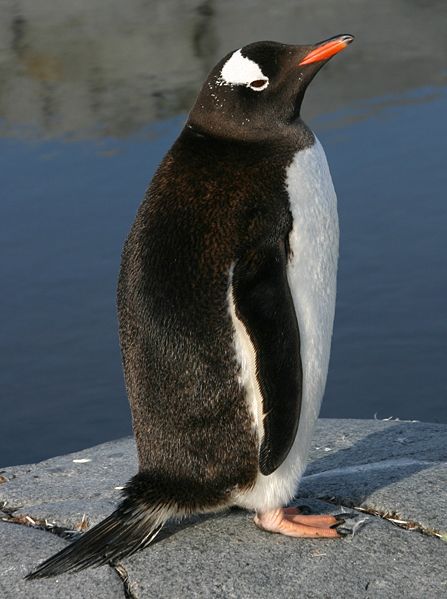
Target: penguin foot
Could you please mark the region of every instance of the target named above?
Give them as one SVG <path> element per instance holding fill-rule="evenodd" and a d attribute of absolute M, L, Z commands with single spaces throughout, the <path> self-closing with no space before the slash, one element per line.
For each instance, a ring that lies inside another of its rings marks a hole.
<path fill-rule="evenodd" d="M 257 512 L 254 519 L 256 525 L 263 530 L 295 537 L 318 538 L 341 538 L 335 527 L 342 524 L 342 520 L 334 516 L 328 515 L 300 515 L 298 508 L 286 508 L 284 509 L 277 509 L 264 512 Z"/>
<path fill-rule="evenodd" d="M 301 508 L 293 507 L 283 508 L 285 518 L 291 521 L 306 525 L 315 526 L 319 528 L 335 528 L 346 521 L 339 515 L 309 515 L 301 513 Z"/>

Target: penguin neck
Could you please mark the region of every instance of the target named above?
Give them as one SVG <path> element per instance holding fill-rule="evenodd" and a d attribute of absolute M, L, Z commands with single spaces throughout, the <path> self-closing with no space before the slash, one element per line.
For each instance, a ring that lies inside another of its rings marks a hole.
<path fill-rule="evenodd" d="M 299 115 L 289 123 L 285 123 L 274 127 L 257 127 L 253 125 L 248 127 L 238 126 L 212 126 L 209 120 L 195 118 L 191 113 L 185 125 L 185 130 L 195 137 L 226 141 L 252 144 L 253 143 L 285 143 L 293 145 L 298 150 L 307 148 L 313 145 L 315 141 L 315 137 L 312 131 L 304 122 Z"/>

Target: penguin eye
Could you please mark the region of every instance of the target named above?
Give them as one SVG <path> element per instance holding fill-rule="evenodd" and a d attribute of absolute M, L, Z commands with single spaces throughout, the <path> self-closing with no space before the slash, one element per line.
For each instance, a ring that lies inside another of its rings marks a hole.
<path fill-rule="evenodd" d="M 267 87 L 269 82 L 268 79 L 257 79 L 259 80 L 252 81 L 249 85 L 250 88 L 257 91 L 261 91 Z"/>

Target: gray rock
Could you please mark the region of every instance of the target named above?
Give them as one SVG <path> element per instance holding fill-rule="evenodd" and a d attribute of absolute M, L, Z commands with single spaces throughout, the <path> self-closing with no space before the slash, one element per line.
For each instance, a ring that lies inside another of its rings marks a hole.
<path fill-rule="evenodd" d="M 447 545 L 438 539 L 402 530 L 379 518 L 369 517 L 357 534 L 338 540 L 314 540 L 296 539 L 258 531 L 248 514 L 243 512 L 230 512 L 202 520 L 192 526 L 178 527 L 174 534 L 124 562 L 134 589 L 135 596 L 140 598 L 181 599 L 185 597 L 210 598 L 225 598 L 288 599 L 292 597 L 336 599 L 340 597 L 380 599 L 439 597 L 447 596 Z M 333 506 L 313 501 L 305 502 L 316 511 L 332 513 L 339 511 Z"/>
<path fill-rule="evenodd" d="M 5 599 L 50 599 L 54 598 L 111 599 L 124 597 L 123 586 L 121 581 L 115 571 L 110 566 L 90 570 L 87 576 L 81 573 L 46 580 L 26 581 L 23 577 L 32 570 L 40 560 L 44 559 L 63 548 L 66 542 L 54 535 L 47 532 L 15 524 L 0 522 L 0 544 L 1 550 L 0 573 L 0 598 Z"/>
<path fill-rule="evenodd" d="M 238 597 L 249 598 L 302 596 L 334 599 L 339 596 L 372 598 L 405 597 L 447 597 L 447 544 L 433 534 L 447 531 L 447 426 L 414 422 L 386 421 L 322 420 L 318 423 L 308 468 L 300 486 L 298 503 L 309 505 L 312 510 L 335 513 L 354 507 L 364 509 L 375 515 L 360 513 L 353 522 L 355 535 L 338 541 L 293 539 L 261 532 L 254 526 L 251 515 L 242 511 L 231 511 L 167 526 L 158 543 L 123 562 L 135 597 Z M 138 470 L 133 439 L 123 439 L 38 464 L 4 469 L 0 474 L 7 480 L 0 485 L 0 507 L 17 515 L 45 518 L 67 528 L 76 528 L 85 514 L 93 525 L 113 510 L 120 498 L 119 488 Z M 22 572 L 48 556 L 65 542 L 48 533 L 10 524 L 3 524 L 18 531 L 10 544 L 15 572 Z M 101 572 L 115 573 L 111 568 L 60 577 L 59 582 L 78 580 L 90 583 Z M 55 581 L 27 583 L 31 593 Z M 33 559 L 28 567 L 28 555 L 22 545 L 31 547 Z M 403 521 L 400 528 L 385 520 L 390 517 Z M 38 546 L 37 539 L 51 539 Z M 403 526 L 414 527 L 418 530 L 405 530 Z M 15 536 L 22 535 L 23 543 Z"/>
<path fill-rule="evenodd" d="M 424 528 L 447 532 L 447 425 L 415 422 L 385 421 L 324 420 L 319 422 L 310 463 L 299 489 L 299 496 L 329 499 L 341 504 L 375 510 L 382 513 L 395 514 L 397 518 L 419 522 Z"/>
<path fill-rule="evenodd" d="M 0 472 L 7 482 L 0 485 L 0 508 L 2 504 L 10 509 L 17 508 L 17 514 L 25 514 L 35 518 L 46 518 L 68 528 L 74 528 L 86 513 L 91 525 L 95 524 L 111 512 L 119 501 L 121 493 L 120 489 L 138 469 L 135 444 L 133 438 L 125 438 L 63 456 L 56 457 L 37 464 L 18 466 L 4 469 Z"/>

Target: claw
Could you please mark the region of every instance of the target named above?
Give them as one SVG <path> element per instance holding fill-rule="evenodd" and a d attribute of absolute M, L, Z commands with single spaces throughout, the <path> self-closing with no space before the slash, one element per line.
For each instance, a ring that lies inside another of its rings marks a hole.
<path fill-rule="evenodd" d="M 338 528 L 336 526 L 336 530 L 338 534 L 342 537 L 346 537 L 352 535 L 352 530 L 348 528 L 344 527 Z"/>
<path fill-rule="evenodd" d="M 348 519 L 352 519 L 357 517 L 360 515 L 356 512 L 341 512 L 343 513 L 335 514 L 334 517 L 336 518 L 340 517 L 346 520 Z"/>
<path fill-rule="evenodd" d="M 345 523 L 345 519 L 344 519 L 339 516 L 333 516 L 335 517 L 337 521 L 332 525 L 331 524 L 330 528 L 336 528 L 341 525 Z"/>

